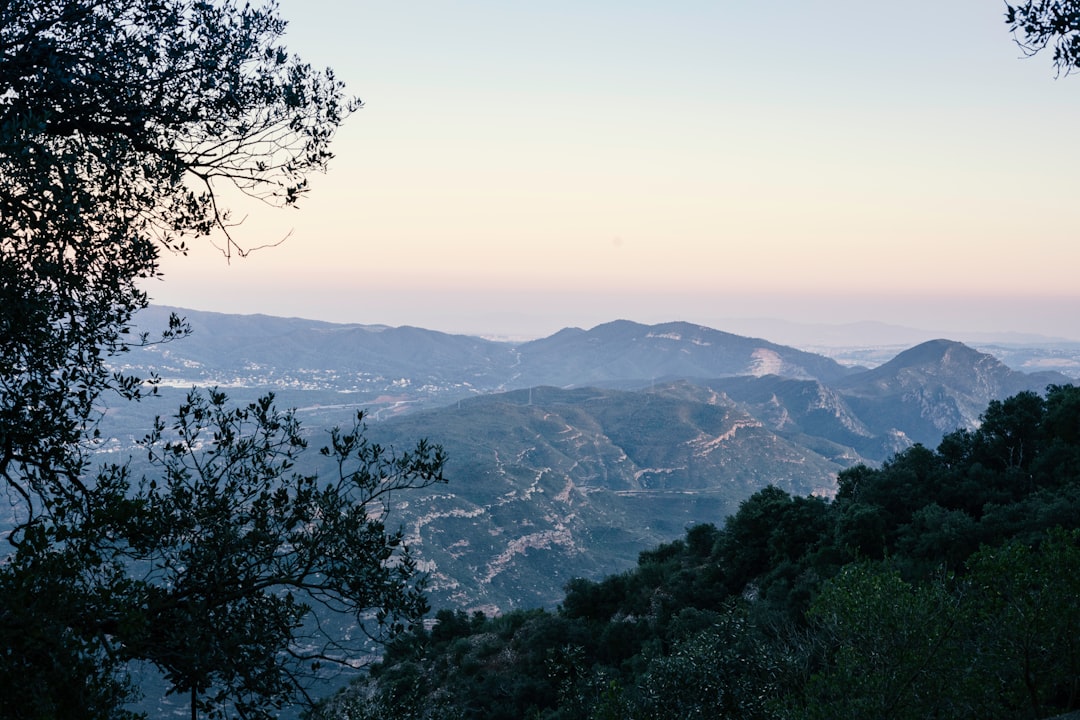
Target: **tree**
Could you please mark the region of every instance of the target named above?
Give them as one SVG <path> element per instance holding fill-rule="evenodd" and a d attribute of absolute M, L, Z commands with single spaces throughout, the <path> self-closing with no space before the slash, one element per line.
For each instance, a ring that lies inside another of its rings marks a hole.
<path fill-rule="evenodd" d="M 0 717 L 29 719 L 74 717 L 91 718 L 135 718 L 135 714 L 122 711 L 122 707 L 136 692 L 118 659 L 109 655 L 99 633 L 87 631 L 79 619 L 91 617 L 87 610 L 96 606 L 101 595 L 110 591 L 102 579 L 86 572 L 86 565 L 78 552 L 48 546 L 40 532 L 31 532 L 15 557 L 8 558 L 0 582 Z"/>
<path fill-rule="evenodd" d="M 229 188 L 275 206 L 292 206 L 305 194 L 309 173 L 325 169 L 335 128 L 358 106 L 329 71 L 317 71 L 288 54 L 279 42 L 285 27 L 273 4 L 257 8 L 230 0 L 6 0 L 0 4 L 0 482 L 12 501 L 11 552 L 0 568 L 0 675 L 6 716 L 121 717 L 132 688 L 123 671 L 128 660 L 151 661 L 182 689 L 220 707 L 225 695 L 247 717 L 302 687 L 291 661 L 300 661 L 294 641 L 312 602 L 324 601 L 354 613 L 370 608 L 391 632 L 411 622 L 422 607 L 413 567 L 396 534 L 381 532 L 380 515 L 369 516 L 394 465 L 353 431 L 334 435 L 329 454 L 352 457 L 352 470 L 340 465 L 331 486 L 289 473 L 301 436 L 293 421 L 266 406 L 227 411 L 223 396 L 191 399 L 172 428 L 158 427 L 148 445 L 160 476 L 140 481 L 126 464 L 91 472 L 99 421 L 110 399 L 134 400 L 153 390 L 153 382 L 113 371 L 109 360 L 151 337 L 131 334 L 132 316 L 149 302 L 139 282 L 158 274 L 160 251 L 184 252 L 190 239 L 212 235 L 227 259 L 247 252 L 221 194 Z M 421 444 L 397 486 L 407 487 L 441 478 L 441 454 Z M 313 583 L 311 574 L 287 573 L 270 549 L 287 547 L 330 585 Z M 304 512 L 321 534 L 320 555 L 300 543 Z M 216 424 L 218 433 L 205 452 L 182 438 Z M 160 339 L 178 339 L 188 330 L 174 317 Z M 231 576 L 213 568 L 224 557 Z M 227 468 L 213 463 L 230 456 Z"/>
<path fill-rule="evenodd" d="M 443 452 L 422 441 L 413 452 L 396 454 L 363 438 L 362 413 L 351 431 L 333 430 L 321 454 L 332 460 L 334 470 L 328 475 L 300 474 L 292 469 L 307 445 L 293 413 L 277 411 L 270 395 L 244 408 L 231 409 L 223 392 L 191 393 L 170 427 L 160 422 L 145 441 L 153 471 L 130 496 L 131 511 L 120 515 L 124 544 L 118 547 L 130 572 L 132 601 L 120 605 L 126 616 L 106 619 L 115 623 L 113 644 L 116 654 L 151 662 L 163 672 L 173 691 L 190 694 L 193 707 L 216 713 L 231 703 L 246 717 L 258 717 L 264 708 L 279 708 L 303 693 L 305 680 L 324 663 L 350 663 L 371 650 L 363 647 L 364 638 L 382 640 L 414 627 L 428 610 L 421 577 L 399 531 L 388 532 L 384 525 L 390 493 L 442 482 Z M 360 631 L 351 643 L 329 634 L 318 624 L 334 613 L 350 615 Z"/>
<path fill-rule="evenodd" d="M 3 694 L 14 701 L 6 716 L 39 717 L 59 699 L 63 715 L 97 703 L 102 717 L 127 716 L 120 706 L 132 687 L 122 672 L 123 663 L 136 660 L 157 667 L 173 692 L 190 696 L 193 719 L 199 711 L 225 718 L 232 707 L 244 718 L 270 717 L 269 712 L 306 695 L 306 686 L 325 663 L 351 664 L 371 651 L 364 639 L 380 641 L 414 627 L 428 610 L 421 577 L 399 530 L 388 532 L 384 524 L 390 493 L 442 482 L 443 451 L 422 441 L 413 452 L 396 454 L 363 438 L 362 413 L 351 431 L 333 430 L 321 454 L 332 461 L 331 473 L 301 475 L 293 468 L 308 444 L 293 413 L 277 411 L 271 395 L 242 408 L 231 408 L 223 392 L 192 392 L 170 426 L 159 420 L 144 442 L 150 471 L 136 482 L 128 465 L 104 467 L 93 484 L 93 505 L 73 506 L 28 526 L 4 576 L 5 603 L 6 669 L 23 667 L 41 684 L 28 703 L 22 686 Z M 357 631 L 349 643 L 322 626 L 332 614 L 346 614 Z M 75 663 L 66 672 L 56 669 L 56 658 Z M 86 675 L 85 682 L 74 682 L 72 671 Z"/>
<path fill-rule="evenodd" d="M 863 562 L 848 564 L 840 574 L 825 583 L 808 614 L 814 634 L 825 650 L 822 666 L 805 685 L 805 706 L 794 716 L 809 718 L 868 718 L 979 717 L 967 708 L 965 695 L 961 692 L 956 645 L 959 635 L 957 601 L 949 588 L 949 578 L 942 576 L 926 583 L 913 585 L 903 580 L 898 573 L 883 565 Z"/>
<path fill-rule="evenodd" d="M 682 719 L 693 718 L 732 718 L 763 719 L 780 717 L 775 701 L 784 691 L 788 673 L 782 657 L 765 632 L 755 624 L 744 607 L 731 603 L 719 612 L 710 614 L 712 622 L 709 627 L 676 640 L 669 654 L 652 659 L 639 681 L 641 697 L 634 717 Z"/>
<path fill-rule="evenodd" d="M 1073 0 L 1030 0 L 1024 3 L 1015 5 L 1006 3 L 1006 21 L 1018 44 L 1029 57 L 1053 45 L 1053 66 L 1058 73 L 1068 74 L 1080 65 L 1080 6 Z"/>
<path fill-rule="evenodd" d="M 1039 546 L 1034 549 L 1015 539 L 999 547 L 983 547 L 969 559 L 969 582 L 972 590 L 967 610 L 973 628 L 972 635 L 980 639 L 979 648 L 969 656 L 978 659 L 973 668 L 983 687 L 993 687 L 1006 712 L 1013 716 L 1045 717 L 1080 707 L 1080 617 L 1075 602 L 1080 592 L 1080 531 L 1055 528 L 1044 535 Z"/>
<path fill-rule="evenodd" d="M 229 185 L 272 204 L 293 205 L 305 191 L 307 173 L 324 168 L 331 157 L 327 146 L 341 120 L 356 106 L 330 72 L 317 72 L 291 57 L 277 44 L 285 26 L 272 5 L 265 8 L 178 0 L 6 0 L 0 7 L 0 338 L 0 476 L 23 503 L 25 520 L 47 511 L 47 498 L 86 492 L 78 480 L 86 468 L 83 451 L 93 435 L 103 393 L 113 390 L 130 399 L 145 391 L 139 379 L 115 374 L 105 361 L 128 347 L 132 315 L 148 303 L 137 282 L 157 274 L 160 248 L 184 252 L 186 239 L 221 230 L 225 255 L 246 252 L 233 238 L 229 211 L 219 203 L 221 188 Z M 168 339 L 184 332 L 177 319 L 165 334 Z"/>

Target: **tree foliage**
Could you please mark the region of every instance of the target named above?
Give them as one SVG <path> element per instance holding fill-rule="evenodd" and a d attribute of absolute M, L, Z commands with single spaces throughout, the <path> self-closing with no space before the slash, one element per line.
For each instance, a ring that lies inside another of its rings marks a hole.
<path fill-rule="evenodd" d="M 421 442 L 414 452 L 396 454 L 363 438 L 362 414 L 351 431 L 331 430 L 329 444 L 319 451 L 333 462 L 334 471 L 323 475 L 299 474 L 292 469 L 307 445 L 294 414 L 277 411 L 270 395 L 244 408 L 230 408 L 222 392 L 192 393 L 170 426 L 160 423 L 145 440 L 152 468 L 129 501 L 135 508 L 124 531 L 126 563 L 141 570 L 136 588 L 143 615 L 127 618 L 116 639 L 122 653 L 157 665 L 175 692 L 188 692 L 210 711 L 229 700 L 250 718 L 265 705 L 279 707 L 295 698 L 322 662 L 350 662 L 369 651 L 361 642 L 366 637 L 383 640 L 413 626 L 428 610 L 419 573 L 399 530 L 388 532 L 384 524 L 391 492 L 442 483 L 442 451 Z M 318 627 L 319 620 L 342 612 L 350 616 L 361 633 L 351 643 Z"/>
<path fill-rule="evenodd" d="M 133 345 L 182 337 L 189 329 L 175 316 L 159 338 L 132 333 L 133 317 L 149 301 L 142 284 L 159 273 L 159 252 L 184 252 L 191 239 L 208 235 L 228 259 L 253 249 L 239 238 L 227 200 L 245 196 L 276 206 L 292 206 L 305 194 L 310 173 L 326 169 L 336 128 L 358 105 L 329 71 L 318 71 L 289 54 L 280 43 L 286 25 L 272 3 L 261 7 L 229 0 L 8 0 L 0 4 L 0 478 L 11 508 L 6 536 L 12 546 L 0 569 L 0 712 L 11 717 L 125 717 L 124 702 L 137 693 L 125 671 L 132 661 L 157 667 L 175 692 L 191 694 L 193 710 L 257 717 L 297 696 L 316 663 L 356 658 L 358 645 L 338 645 L 315 620 L 319 606 L 344 614 L 382 640 L 413 625 L 425 609 L 419 575 L 399 533 L 384 526 L 387 492 L 442 481 L 442 450 L 423 444 L 400 455 L 366 442 L 360 427 L 333 433 L 325 451 L 326 473 L 298 474 L 293 466 L 307 441 L 295 419 L 266 400 L 232 409 L 222 393 L 193 394 L 171 423 L 156 425 L 144 444 L 147 459 L 93 471 L 93 459 L 107 403 L 138 399 L 154 389 L 154 377 L 144 380 L 114 370 L 119 356 Z"/>
<path fill-rule="evenodd" d="M 26 618 L 10 617 L 2 629 L 12 649 L 45 640 L 80 663 L 97 663 L 88 674 L 93 683 L 104 675 L 111 692 L 102 700 L 105 718 L 116 712 L 124 687 L 123 662 L 138 661 L 157 667 L 172 692 L 190 698 L 192 711 L 227 718 L 232 708 L 243 717 L 271 717 L 271 712 L 301 698 L 322 664 L 350 664 L 371 651 L 364 640 L 383 641 L 416 625 L 428 609 L 419 572 L 399 531 L 386 530 L 390 494 L 442 482 L 443 452 L 421 441 L 413 452 L 397 453 L 369 442 L 363 437 L 362 414 L 350 431 L 332 430 L 321 452 L 333 470 L 303 475 L 294 469 L 309 444 L 293 414 L 277 410 L 270 395 L 243 408 L 231 408 L 223 392 L 192 392 L 171 423 L 159 422 L 143 442 L 150 468 L 138 481 L 128 465 L 103 468 L 92 489 L 93 504 L 72 506 L 28 526 L 0 586 L 13 609 L 22 591 Z M 79 688 L 68 668 L 32 695 L 48 699 Z M 351 615 L 352 641 L 323 627 L 328 615 Z M 35 630 L 44 619 L 60 635 L 52 641 Z M 9 667 L 35 663 L 35 658 L 12 654 Z"/>
<path fill-rule="evenodd" d="M 967 605 L 973 636 L 983 638 L 977 668 L 982 677 L 982 686 L 1000 688 L 999 702 L 1017 713 L 1041 718 L 1060 708 L 1075 708 L 1080 702 L 1080 614 L 1075 605 L 1080 593 L 1080 531 L 1055 529 L 1035 548 L 1015 540 L 1000 547 L 984 547 L 970 559 L 970 588 Z"/>
<path fill-rule="evenodd" d="M 949 585 L 949 577 L 937 576 L 924 583 L 912 584 L 902 579 L 897 571 L 871 563 L 858 563 L 847 566 L 840 574 L 826 583 L 808 614 L 824 656 L 820 667 L 806 685 L 807 701 L 801 714 L 809 718 L 922 718 L 935 716 L 960 717 L 969 715 L 956 706 L 954 694 L 957 683 L 954 652 L 958 635 L 957 598 Z"/>
<path fill-rule="evenodd" d="M 767 634 L 756 624 L 746 607 L 734 604 L 707 615 L 707 626 L 697 631 L 676 637 L 669 651 L 652 659 L 639 683 L 640 694 L 632 704 L 635 717 L 673 720 L 695 718 L 766 720 L 780 717 L 776 698 L 782 694 L 787 677 L 786 658 L 775 651 Z"/>
<path fill-rule="evenodd" d="M 21 498 L 26 519 L 47 510 L 46 498 L 80 492 L 87 443 L 93 440 L 102 394 L 113 389 L 130 399 L 145 391 L 139 379 L 112 372 L 106 360 L 145 338 L 130 338 L 131 316 L 148 302 L 139 282 L 157 275 L 160 249 L 184 250 L 186 238 L 222 231 L 226 255 L 243 250 L 228 231 L 233 223 L 220 197 L 229 185 L 271 203 L 293 205 L 305 191 L 307 174 L 325 167 L 334 130 L 354 106 L 330 72 L 318 72 L 288 55 L 278 43 L 285 26 L 272 7 L 175 0 L 9 0 L 0 5 L 0 308 L 0 472 L 8 488 Z M 166 339 L 182 334 L 184 326 L 176 319 L 165 333 Z"/>
<path fill-rule="evenodd" d="M 1080 66 L 1080 6 L 1073 0 L 1030 0 L 1024 3 L 1006 4 L 1006 21 L 1018 44 L 1029 57 L 1053 46 L 1052 58 L 1056 71 L 1060 74 L 1068 74 Z"/>

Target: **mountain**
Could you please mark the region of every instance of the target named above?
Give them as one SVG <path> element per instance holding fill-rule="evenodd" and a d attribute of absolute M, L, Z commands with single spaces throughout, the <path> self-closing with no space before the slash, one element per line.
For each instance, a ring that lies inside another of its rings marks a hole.
<path fill-rule="evenodd" d="M 773 431 L 790 440 L 804 445 L 829 458 L 846 466 L 859 462 L 879 462 L 892 453 L 906 448 L 910 443 L 888 430 L 872 429 L 840 391 L 817 380 L 796 379 L 771 375 L 762 377 L 738 377 L 708 381 L 707 386 L 732 398 Z"/>
<path fill-rule="evenodd" d="M 1025 390 L 1041 392 L 1050 384 L 1067 384 L 1071 379 L 1057 372 L 1022 373 L 1011 369 L 989 354 L 980 352 L 958 342 L 940 339 L 926 342 L 900 353 L 890 361 L 874 369 L 849 376 L 836 384 L 856 414 L 865 419 L 870 430 L 876 433 L 901 432 L 913 441 L 935 446 L 943 434 L 958 428 L 974 428 L 990 400 L 1003 398 Z"/>
<path fill-rule="evenodd" d="M 992 356 L 950 340 L 933 340 L 908 349 L 877 368 L 853 373 L 831 384 L 778 376 L 722 378 L 705 382 L 708 388 L 728 395 L 779 435 L 811 448 L 840 463 L 865 462 L 876 463 L 917 442 L 934 448 L 944 434 L 958 428 L 975 428 L 988 403 L 1027 390 L 1043 392 L 1049 384 L 1069 384 L 1069 377 L 1056 372 L 1022 373 L 1011 369 Z"/>
<path fill-rule="evenodd" d="M 449 485 L 429 495 L 401 494 L 400 513 L 432 576 L 432 594 L 444 603 L 478 609 L 552 605 L 561 597 L 563 584 L 575 576 L 593 577 L 630 568 L 643 548 L 679 536 L 690 525 L 706 521 L 721 522 L 745 498 L 767 484 L 778 484 L 796 495 L 830 491 L 842 465 L 777 435 L 726 397 L 687 383 L 675 383 L 640 392 L 590 388 L 568 389 L 541 387 L 466 400 L 453 406 L 411 414 L 369 427 L 371 439 L 398 447 L 422 435 L 437 439 L 447 450 Z"/>
<path fill-rule="evenodd" d="M 600 385 L 629 388 L 643 387 L 663 379 L 773 374 L 833 381 L 854 371 L 829 358 L 769 342 L 684 323 L 648 326 L 621 320 L 588 330 L 565 329 L 547 338 L 523 343 L 500 342 L 416 328 L 332 323 L 258 315 L 242 316 L 152 306 L 137 317 L 138 328 L 149 332 L 166 326 L 170 311 L 185 317 L 193 333 L 180 341 L 137 348 L 123 356 L 123 369 L 146 376 L 155 371 L 170 386 L 213 385 L 236 388 L 340 392 L 337 403 L 364 407 L 388 416 L 481 394 L 544 385 L 560 386 Z"/>
<path fill-rule="evenodd" d="M 333 323 L 258 315 L 241 316 L 157 307 L 146 308 L 136 319 L 140 329 L 164 328 L 170 311 L 186 318 L 193 332 L 180 341 L 147 346 L 125 358 L 134 370 L 153 370 L 173 384 L 188 382 L 229 386 L 263 385 L 346 391 L 369 391 L 437 384 L 441 387 L 461 386 L 476 378 L 484 388 L 506 376 L 515 359 L 512 346 L 471 336 L 455 335 L 417 328 Z"/>
<path fill-rule="evenodd" d="M 328 426 L 347 424 L 358 409 L 367 409 L 372 440 L 406 449 L 422 436 L 447 448 L 449 486 L 398 496 L 392 520 L 402 523 L 431 577 L 434 604 L 493 611 L 556 603 L 566 582 L 576 576 L 595 578 L 631 567 L 640 551 L 680 536 L 690 524 L 722 521 L 749 495 L 771 483 L 796 494 L 830 494 L 838 471 L 860 462 L 875 464 L 918 441 L 934 446 L 945 432 L 974 425 L 990 400 L 1070 381 L 1060 373 L 1017 373 L 992 356 L 948 340 L 925 341 L 875 368 L 845 367 L 827 357 L 687 323 L 646 325 L 621 320 L 585 330 L 570 327 L 544 339 L 512 344 L 412 328 L 321 323 L 304 320 L 181 311 L 193 325 L 193 335 L 178 342 L 134 350 L 123 358 L 136 373 L 155 369 L 165 379 L 161 397 L 110 411 L 108 451 L 126 452 L 156 414 L 167 414 L 190 385 L 222 385 L 241 403 L 272 389 L 282 405 L 296 407 L 316 447 Z M 164 324 L 168 309 L 155 308 L 139 318 L 146 327 Z"/>
<path fill-rule="evenodd" d="M 722 523 L 745 498 L 771 484 L 797 495 L 833 493 L 837 472 L 860 462 L 875 464 L 918 441 L 935 446 L 945 432 L 961 427 L 973 427 L 990 400 L 1068 380 L 1054 373 L 1026 374 L 1013 371 L 992 357 L 951 341 L 931 341 L 904 352 L 878 369 L 848 373 L 832 386 L 820 380 L 769 375 L 666 381 L 636 391 L 590 387 L 560 388 L 541 386 L 463 400 L 450 406 L 417 412 L 372 425 L 368 433 L 379 443 L 401 446 L 418 437 L 430 437 L 447 449 L 449 485 L 428 496 L 405 497 L 399 511 L 432 576 L 432 596 L 447 605 L 489 611 L 556 603 L 568 578 L 618 572 L 631 567 L 642 548 L 677 537 L 689 526 L 703 522 Z M 639 328 L 623 326 L 622 345 L 588 354 L 571 348 L 591 333 L 563 332 L 565 347 L 553 356 L 587 358 L 583 372 L 634 371 L 649 361 L 633 344 L 642 342 Z M 624 365 L 599 362 L 604 358 L 627 358 Z M 684 366 L 702 372 L 702 362 Z"/>
<path fill-rule="evenodd" d="M 113 403 L 101 425 L 110 462 L 131 459 L 132 473 L 142 472 L 133 442 L 147 431 L 155 415 L 169 415 L 193 385 L 225 387 L 234 403 L 243 404 L 272 389 L 282 407 L 296 407 L 313 448 L 296 467 L 297 472 L 334 472 L 316 450 L 326 442 L 326 427 L 349 424 L 358 409 L 367 410 L 369 440 L 407 450 L 421 437 L 445 446 L 447 485 L 396 494 L 387 523 L 401 525 L 422 569 L 429 574 L 432 605 L 494 614 L 517 608 L 556 605 L 575 576 L 596 579 L 632 568 L 641 552 L 683 536 L 688 527 L 706 522 L 721 524 L 749 495 L 771 484 L 796 495 L 833 493 L 838 472 L 857 463 L 877 464 L 916 441 L 935 446 L 944 432 L 974 425 L 990 400 L 1070 381 L 1058 373 L 1021 373 L 961 343 L 938 339 L 905 349 L 873 369 L 846 367 L 827 357 L 770 342 L 685 323 L 647 325 L 619 320 L 586 330 L 571 327 L 544 339 L 513 343 L 411 328 L 182 311 L 194 333 L 181 341 L 133 349 L 120 358 L 129 371 L 162 377 L 161 393 L 138 404 Z M 169 308 L 150 308 L 138 317 L 143 329 L 166 326 Z M 329 632 L 352 632 L 347 617 L 319 618 Z M 0 512 L 0 525 L 11 522 L 14 506 Z"/>
<path fill-rule="evenodd" d="M 825 381 L 833 381 L 855 372 L 826 357 L 769 342 L 765 340 L 740 336 L 683 322 L 647 325 L 622 320 L 600 325 L 590 330 L 566 329 L 546 338 L 522 344 L 518 349 L 522 359 L 514 379 L 528 385 L 547 384 L 559 386 L 608 383 L 631 380 L 648 381 L 660 378 L 711 377 L 776 374 L 799 378 L 815 378 Z"/>
<path fill-rule="evenodd" d="M 412 386 L 428 381 L 466 383 L 485 390 L 543 385 L 568 386 L 675 377 L 714 377 L 732 375 L 778 373 L 793 377 L 811 377 L 831 382 L 854 371 L 828 358 L 759 339 L 744 337 L 686 323 L 646 325 L 621 320 L 586 330 L 567 328 L 547 338 L 521 343 L 507 343 L 416 328 L 330 323 L 255 315 L 243 317 L 152 306 L 137 317 L 141 329 L 163 328 L 171 311 L 187 319 L 194 332 L 181 342 L 153 345 L 142 350 L 146 368 L 156 362 L 160 374 L 170 373 L 180 378 L 235 380 L 250 368 L 297 380 L 320 373 L 325 382 L 335 381 L 343 385 L 366 378 L 406 378 Z"/>

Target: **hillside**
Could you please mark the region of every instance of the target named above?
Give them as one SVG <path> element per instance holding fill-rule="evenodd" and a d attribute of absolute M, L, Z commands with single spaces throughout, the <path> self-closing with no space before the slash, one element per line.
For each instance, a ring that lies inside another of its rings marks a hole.
<path fill-rule="evenodd" d="M 847 377 L 836 386 L 859 416 L 867 418 L 872 430 L 882 432 L 902 427 L 911 441 L 934 446 L 943 434 L 957 428 L 974 428 L 980 415 L 991 399 L 1000 399 L 1025 390 L 1043 391 L 1048 385 L 1068 383 L 1070 379 L 1056 372 L 1023 373 L 1011 369 L 987 353 L 982 353 L 958 342 L 940 339 L 926 342 L 900 353 L 890 361 L 874 369 Z"/>
<path fill-rule="evenodd" d="M 589 330 L 567 329 L 546 338 L 523 344 L 518 348 L 522 361 L 514 379 L 527 384 L 578 385 L 674 378 L 709 378 L 727 376 L 776 374 L 791 377 L 833 381 L 855 372 L 828 358 L 755 338 L 744 337 L 688 323 L 676 322 L 649 326 L 623 320 L 604 324 Z"/>
<path fill-rule="evenodd" d="M 1041 398 L 1025 392 L 989 405 L 980 429 L 952 433 L 938 452 L 917 446 L 892 456 L 879 470 L 860 467 L 841 472 L 839 492 L 831 503 L 771 487 L 752 494 L 725 523 L 695 525 L 677 540 L 642 551 L 634 568 L 596 581 L 573 580 L 557 608 L 520 610 L 492 617 L 443 608 L 432 625 L 401 637 L 355 686 L 324 703 L 316 718 L 472 718 L 492 720 L 526 717 L 548 720 L 731 718 L 759 720 L 819 720 L 823 718 L 1040 718 L 1077 710 L 1080 660 L 1074 651 L 1080 619 L 1076 604 L 1080 573 L 1080 388 L 1062 385 Z"/>
<path fill-rule="evenodd" d="M 447 408 L 419 413 L 371 426 L 369 435 L 378 442 L 401 444 L 421 435 L 437 438 L 449 454 L 447 473 L 452 482 L 431 496 L 403 496 L 400 508 L 411 541 L 417 544 L 433 575 L 432 594 L 444 604 L 475 609 L 550 606 L 559 600 L 563 584 L 573 577 L 589 577 L 630 567 L 641 549 L 681 534 L 687 526 L 709 519 L 719 522 L 747 496 L 767 484 L 778 484 L 795 493 L 830 492 L 841 465 L 777 435 L 721 394 L 701 399 L 699 388 L 678 384 L 643 392 L 591 389 L 563 390 L 547 387 L 477 398 Z"/>
<path fill-rule="evenodd" d="M 106 449 L 123 455 L 156 415 L 167 415 L 192 385 L 222 385 L 241 403 L 272 389 L 283 407 L 296 407 L 315 446 L 325 440 L 324 428 L 348 424 L 359 408 L 367 410 L 370 438 L 404 449 L 423 436 L 447 448 L 449 485 L 432 492 L 400 495 L 391 521 L 402 523 L 432 579 L 435 603 L 491 611 L 556 603 L 570 577 L 593 577 L 631 567 L 641 550 L 679 536 L 689 525 L 721 521 L 744 499 L 769 484 L 795 494 L 831 495 L 839 471 L 861 462 L 875 464 L 918 441 L 933 447 L 947 430 L 974 427 L 989 400 L 1070 380 L 1056 373 L 1024 374 L 959 343 L 938 340 L 911 347 L 875 369 L 844 367 L 823 356 L 686 323 L 648 326 L 621 320 L 588 330 L 567 329 L 542 340 L 513 344 L 410 328 L 319 323 L 304 320 L 185 312 L 195 333 L 182 341 L 133 351 L 126 358 L 137 371 L 158 370 L 165 382 L 161 397 L 110 411 Z M 164 322 L 165 309 L 154 309 L 145 322 Z"/>

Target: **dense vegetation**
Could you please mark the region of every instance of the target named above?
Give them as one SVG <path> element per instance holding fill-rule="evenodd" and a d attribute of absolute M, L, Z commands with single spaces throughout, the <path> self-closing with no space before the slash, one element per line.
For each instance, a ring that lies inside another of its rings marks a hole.
<path fill-rule="evenodd" d="M 772 486 L 753 495 L 720 527 L 699 524 L 682 539 L 641 554 L 636 570 L 597 581 L 574 580 L 557 611 L 520 611 L 493 618 L 442 609 L 433 627 L 398 638 L 368 681 L 322 708 L 326 717 L 373 718 L 771 718 L 906 717 L 993 718 L 1042 717 L 1080 707 L 1080 429 L 1080 387 L 1050 386 L 1045 397 L 1026 392 L 989 405 L 979 429 L 948 434 L 935 451 L 916 444 L 877 468 L 859 466 L 841 473 L 836 498 L 794 497 Z"/>

